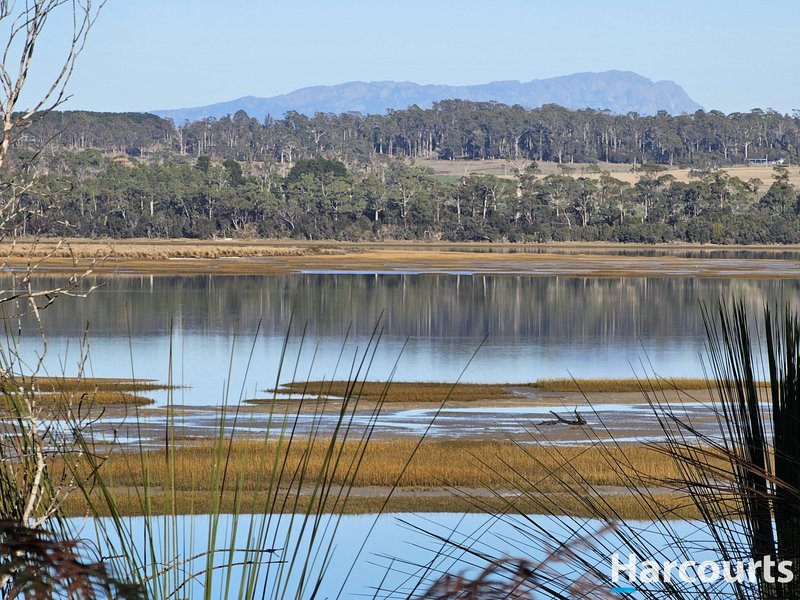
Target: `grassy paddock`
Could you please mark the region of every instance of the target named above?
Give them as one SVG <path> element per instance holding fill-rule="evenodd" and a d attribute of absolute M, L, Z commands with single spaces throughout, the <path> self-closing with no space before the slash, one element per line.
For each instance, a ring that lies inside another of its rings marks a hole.
<path fill-rule="evenodd" d="M 420 159 L 417 164 L 432 169 L 437 176 L 458 180 L 465 175 L 491 175 L 508 178 L 514 178 L 514 166 L 506 159 L 466 160 L 449 161 L 430 159 Z M 629 163 L 614 163 L 600 162 L 596 164 L 582 163 L 570 163 L 562 165 L 570 169 L 566 174 L 577 177 L 599 178 L 600 174 L 591 171 L 590 166 L 608 172 L 615 178 L 631 184 L 638 182 L 645 173 L 641 169 L 633 170 L 633 165 Z M 736 165 L 720 170 L 732 177 L 738 177 L 744 181 L 756 177 L 764 182 L 770 182 L 774 173 L 772 166 Z M 542 161 L 537 163 L 540 177 L 566 173 L 557 163 Z M 691 180 L 690 169 L 686 168 L 671 168 L 658 175 L 670 175 L 683 182 Z M 796 169 L 790 169 L 789 176 L 793 185 L 800 185 L 800 176 Z"/>

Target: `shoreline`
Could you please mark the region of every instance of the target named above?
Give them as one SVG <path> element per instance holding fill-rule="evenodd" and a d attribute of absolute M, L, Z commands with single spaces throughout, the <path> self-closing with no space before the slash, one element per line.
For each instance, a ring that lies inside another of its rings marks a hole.
<path fill-rule="evenodd" d="M 206 241 L 180 240 L 82 240 L 15 242 L 4 242 L 2 271 L 21 272 L 33 265 L 38 273 L 80 273 L 90 269 L 93 275 L 236 275 L 343 274 L 500 276 L 606 278 L 640 277 L 651 278 L 726 278 L 787 279 L 800 278 L 800 258 L 786 255 L 800 252 L 800 246 L 725 246 L 678 244 L 643 245 L 639 244 L 579 243 L 520 244 L 419 242 L 309 242 L 286 240 L 249 241 L 218 240 Z M 732 257 L 714 255 L 732 251 L 746 256 Z M 702 256 L 681 256 L 688 253 Z"/>

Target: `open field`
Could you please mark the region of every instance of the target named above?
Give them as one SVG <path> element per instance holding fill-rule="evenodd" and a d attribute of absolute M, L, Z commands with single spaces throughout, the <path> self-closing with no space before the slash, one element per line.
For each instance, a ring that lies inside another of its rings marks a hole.
<path fill-rule="evenodd" d="M 414 243 L 310 243 L 275 241 L 212 241 L 204 242 L 173 240 L 156 242 L 142 240 L 120 243 L 74 240 L 66 247 L 46 244 L 4 244 L 0 249 L 6 256 L 4 270 L 23 270 L 31 264 L 28 253 L 38 258 L 36 271 L 74 273 L 89 269 L 98 274 L 128 274 L 179 275 L 183 274 L 260 275 L 300 273 L 381 273 L 414 274 L 430 273 L 594 277 L 701 277 L 800 278 L 800 261 L 781 253 L 800 253 L 798 246 L 733 247 L 678 245 L 640 246 L 605 244 L 553 244 L 545 245 Z M 741 251 L 738 257 L 718 257 L 715 252 Z"/>
<path fill-rule="evenodd" d="M 642 446 L 627 446 L 624 452 L 612 447 L 568 448 L 555 449 L 509 442 L 449 441 L 425 441 L 415 454 L 416 441 L 399 439 L 371 442 L 357 469 L 353 466 L 362 446 L 356 441 L 335 444 L 336 463 L 325 462 L 330 443 L 327 439 L 297 440 L 288 448 L 275 442 L 241 441 L 220 445 L 204 442 L 174 449 L 135 453 L 113 452 L 99 472 L 125 512 L 135 512 L 142 496 L 145 473 L 148 481 L 148 494 L 156 512 L 173 502 L 179 512 L 204 512 L 214 498 L 214 484 L 209 476 L 223 456 L 227 456 L 226 477 L 236 482 L 238 498 L 223 499 L 223 507 L 238 502 L 257 510 L 273 502 L 277 512 L 290 512 L 310 501 L 314 483 L 324 470 L 331 489 L 329 510 L 347 493 L 355 501 L 346 508 L 349 513 L 377 510 L 392 489 L 394 498 L 389 510 L 437 511 L 498 509 L 511 503 L 525 511 L 542 512 L 543 506 L 559 507 L 559 511 L 578 515 L 586 513 L 577 501 L 565 502 L 564 482 L 577 482 L 603 491 L 615 508 L 631 518 L 644 515 L 644 510 L 630 488 L 646 486 L 668 506 L 677 511 L 681 499 L 658 487 L 659 482 L 679 476 L 673 465 L 661 452 Z M 86 507 L 76 503 L 67 505 L 68 513 L 79 514 Z M 688 516 L 689 512 L 679 509 L 677 515 Z"/>
<path fill-rule="evenodd" d="M 512 178 L 514 167 L 509 161 L 502 159 L 491 160 L 455 161 L 433 160 L 417 160 L 417 165 L 432 169 L 435 174 L 445 178 L 455 178 L 467 175 L 491 175 Z M 613 177 L 631 184 L 636 183 L 643 174 L 641 170 L 633 171 L 630 164 L 600 162 L 595 165 L 584 163 L 565 163 L 561 168 L 556 162 L 539 162 L 537 176 L 542 177 L 555 174 L 567 174 L 577 177 L 599 178 L 600 174 L 592 172 L 591 167 L 596 167 L 611 174 Z M 769 185 L 773 172 L 773 166 L 731 166 L 723 169 L 727 174 L 745 181 L 755 178 Z M 680 182 L 690 180 L 689 168 L 675 168 L 660 172 L 659 175 L 670 175 Z M 792 185 L 800 185 L 800 169 L 796 166 L 787 166 Z"/>

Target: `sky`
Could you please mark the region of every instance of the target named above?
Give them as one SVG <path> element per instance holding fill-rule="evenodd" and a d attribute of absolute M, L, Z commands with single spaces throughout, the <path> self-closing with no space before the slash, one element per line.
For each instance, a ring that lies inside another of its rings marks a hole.
<path fill-rule="evenodd" d="M 68 88 L 73 95 L 67 108 L 104 111 L 139 111 L 199 106 L 249 95 L 267 97 L 303 87 L 356 81 L 393 80 L 463 85 L 500 80 L 532 80 L 586 71 L 631 70 L 654 80 L 674 80 L 705 108 L 733 112 L 769 107 L 784 113 L 800 108 L 800 3 L 795 0 L 693 0 L 645 1 L 571 0 L 567 2 L 524 0 L 283 1 L 261 0 L 107 0 Z M 42 39 L 29 92 L 36 94 L 63 52 L 63 33 L 69 24 L 62 17 L 48 22 L 49 32 Z"/>

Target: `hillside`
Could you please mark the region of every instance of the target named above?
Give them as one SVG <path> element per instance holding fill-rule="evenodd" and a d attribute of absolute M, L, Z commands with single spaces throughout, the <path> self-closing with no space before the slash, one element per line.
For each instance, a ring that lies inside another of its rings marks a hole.
<path fill-rule="evenodd" d="M 435 102 L 447 99 L 456 99 L 484 102 L 490 101 L 533 108 L 548 104 L 556 104 L 571 109 L 589 108 L 609 111 L 615 114 L 634 112 L 641 114 L 654 114 L 662 110 L 672 114 L 692 113 L 701 108 L 679 85 L 670 81 L 655 82 L 633 72 L 609 71 L 600 73 L 583 73 L 526 82 L 502 81 L 470 86 L 422 85 L 410 82 L 383 81 L 379 82 L 353 82 L 330 86 L 317 86 L 300 89 L 287 94 L 267 98 L 247 97 L 201 107 L 150 111 L 154 114 L 172 119 L 178 124 L 210 117 L 219 118 L 244 110 L 249 116 L 262 120 L 267 114 L 278 119 L 291 110 L 311 116 L 317 112 L 334 113 L 358 112 L 364 114 L 385 114 L 389 109 L 398 110 L 414 105 L 429 109 Z"/>

